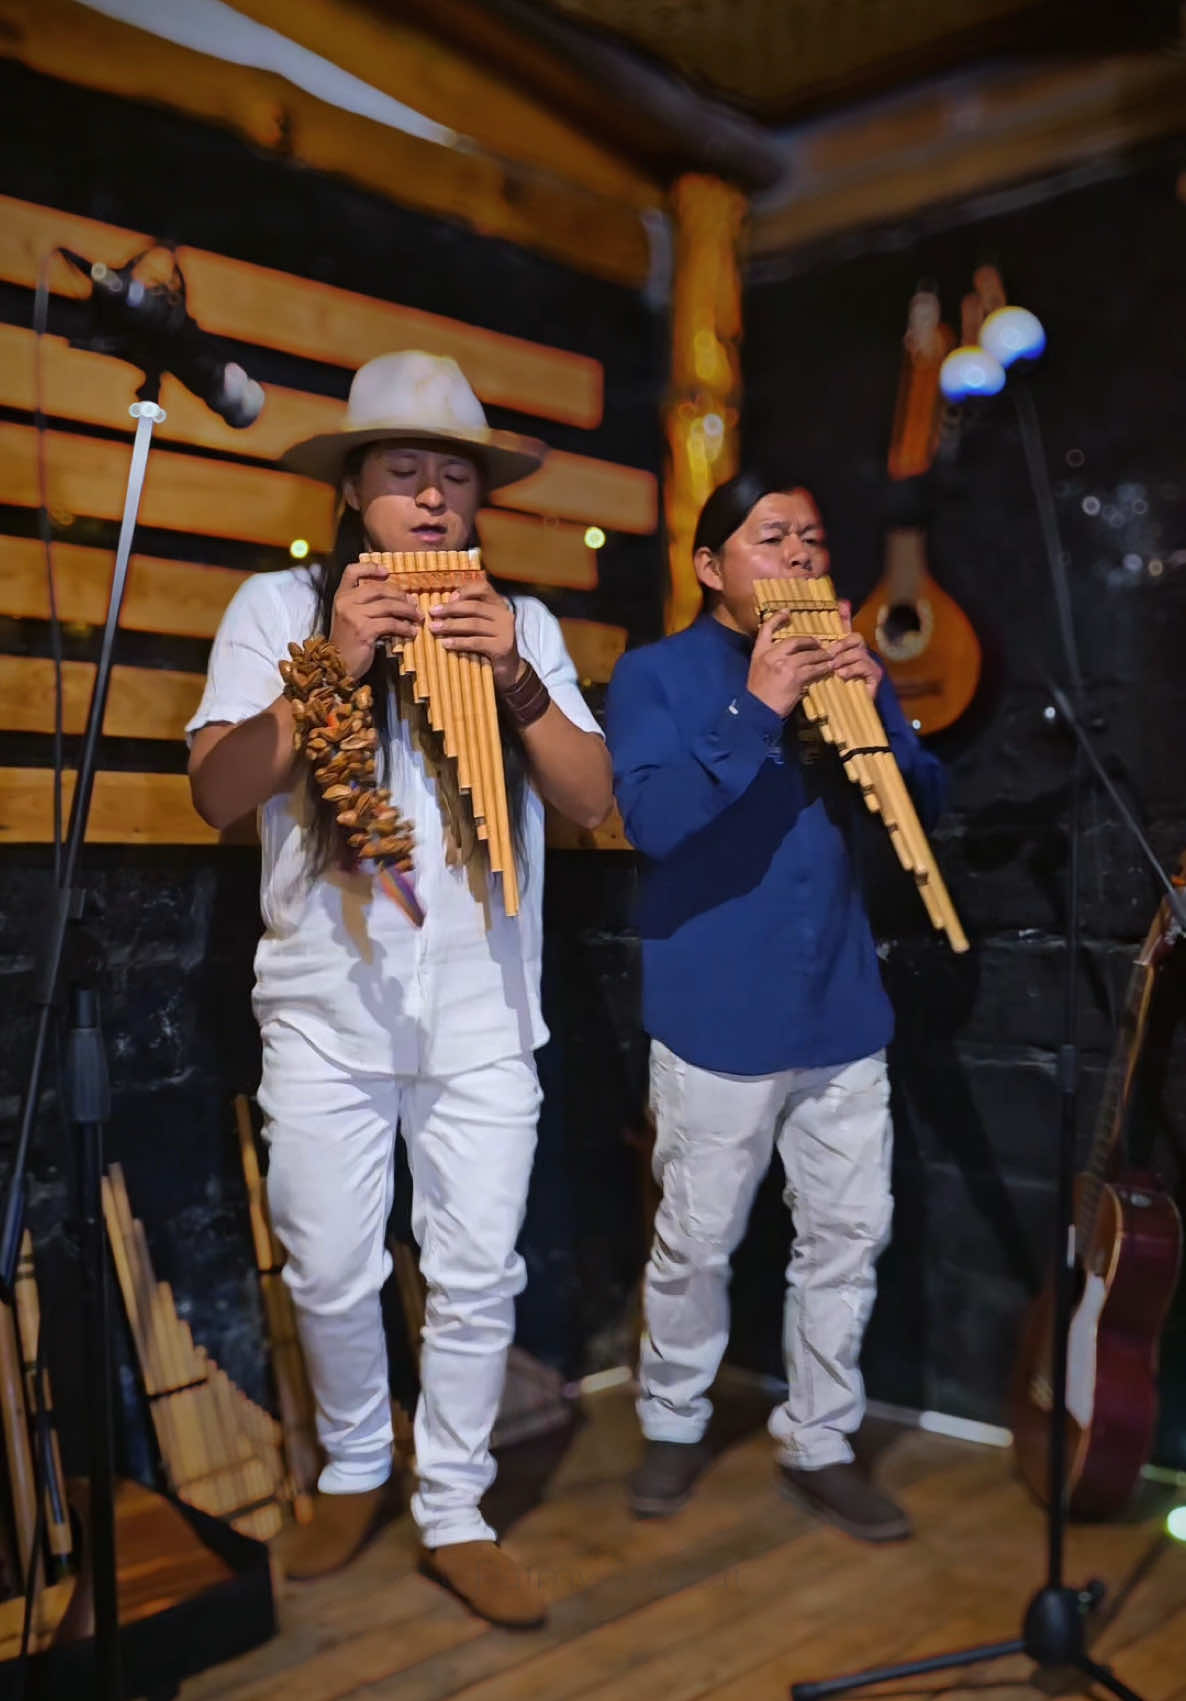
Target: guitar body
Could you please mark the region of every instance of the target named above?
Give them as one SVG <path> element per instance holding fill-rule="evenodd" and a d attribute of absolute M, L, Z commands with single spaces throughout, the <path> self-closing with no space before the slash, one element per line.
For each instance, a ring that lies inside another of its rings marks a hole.
<path fill-rule="evenodd" d="M 963 715 L 975 695 L 981 672 L 981 648 L 972 624 L 959 605 L 923 567 L 909 587 L 895 584 L 892 568 L 887 571 L 853 618 L 853 624 L 887 671 L 905 713 L 924 736 L 949 727 Z"/>
<path fill-rule="evenodd" d="M 1081 1291 L 1073 1312 L 1068 1352 L 1066 1483 L 1070 1515 L 1098 1521 L 1118 1513 L 1128 1501 L 1151 1450 L 1157 1414 L 1157 1371 L 1160 1333 L 1176 1288 L 1182 1257 L 1182 1224 L 1173 1200 L 1150 1175 L 1128 1174 L 1102 1187 L 1093 1230 L 1081 1267 Z M 1037 1497 L 1046 1502 L 1049 1490 L 1049 1418 L 1051 1403 L 1054 1290 L 1049 1286 L 1034 1304 L 1027 1319 L 1015 1381 L 1013 1404 L 1014 1448 L 1020 1474 Z M 1077 1184 L 1077 1206 L 1084 1182 Z"/>

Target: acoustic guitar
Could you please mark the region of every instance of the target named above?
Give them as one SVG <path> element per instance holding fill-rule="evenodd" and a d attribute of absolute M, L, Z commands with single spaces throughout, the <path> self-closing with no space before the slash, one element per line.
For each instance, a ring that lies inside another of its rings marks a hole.
<path fill-rule="evenodd" d="M 972 625 L 958 604 L 929 572 L 925 526 L 894 524 L 888 529 L 883 574 L 852 622 L 885 667 L 907 715 L 924 735 L 942 730 L 960 719 L 975 694 L 981 671 L 981 649 Z M 953 455 L 959 428 L 959 410 L 944 404 L 939 385 L 940 368 L 955 339 L 942 320 L 939 299 L 932 289 L 920 287 L 911 300 L 888 461 L 889 477 L 896 482 L 919 478 Z M 985 310 L 978 294 L 965 297 L 962 328 L 965 343 L 975 341 Z"/>
<path fill-rule="evenodd" d="M 1157 1375 L 1160 1335 L 1177 1285 L 1182 1253 L 1182 1224 L 1174 1202 L 1154 1176 L 1133 1170 L 1109 1178 L 1125 1127 L 1137 1065 L 1147 1029 L 1156 972 L 1177 939 L 1177 923 L 1164 899 L 1134 964 L 1087 1167 L 1075 1184 L 1076 1297 L 1069 1340 L 1067 1373 L 1066 1476 L 1067 1510 L 1075 1517 L 1104 1519 L 1123 1509 L 1151 1452 L 1157 1414 Z M 1049 1496 L 1049 1416 L 1052 1406 L 1054 1292 L 1052 1282 L 1033 1304 L 1026 1319 L 1013 1389 L 1014 1452 L 1022 1478 L 1041 1501 Z M 1180 888 L 1186 879 L 1186 855 L 1174 881 Z"/>

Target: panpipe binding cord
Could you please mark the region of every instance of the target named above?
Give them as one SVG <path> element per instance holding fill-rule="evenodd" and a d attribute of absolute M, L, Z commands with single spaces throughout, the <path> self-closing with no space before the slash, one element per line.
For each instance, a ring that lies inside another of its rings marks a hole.
<path fill-rule="evenodd" d="M 968 950 L 968 942 L 891 749 L 886 731 L 863 681 L 829 678 L 810 686 L 803 699 L 804 712 L 835 750 L 848 778 L 857 785 L 868 809 L 882 818 L 899 861 L 912 876 L 932 924 L 946 935 L 956 953 Z M 782 577 L 754 581 L 755 604 L 760 621 L 786 612 L 785 636 L 811 636 L 827 647 L 846 635 L 831 580 Z"/>
<path fill-rule="evenodd" d="M 396 588 L 415 598 L 423 620 L 415 638 L 387 645 L 403 675 L 409 679 L 414 699 L 425 708 L 429 727 L 441 738 L 446 760 L 455 764 L 459 790 L 468 797 L 476 836 L 485 842 L 491 871 L 501 876 L 505 911 L 512 918 L 519 912 L 519 893 L 492 668 L 488 658 L 443 648 L 429 627 L 428 612 L 441 595 L 465 590 L 484 579 L 479 549 L 459 551 L 369 552 L 360 556 L 360 562 L 384 566 Z"/>

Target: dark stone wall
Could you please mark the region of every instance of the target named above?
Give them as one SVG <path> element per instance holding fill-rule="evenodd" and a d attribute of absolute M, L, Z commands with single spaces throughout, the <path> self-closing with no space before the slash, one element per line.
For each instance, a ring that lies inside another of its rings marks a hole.
<path fill-rule="evenodd" d="M 1186 713 L 1182 642 L 1186 621 L 1186 319 L 1186 210 L 1174 191 L 1185 147 L 1101 170 L 1096 181 L 1015 198 L 1012 210 L 967 209 L 912 227 L 868 233 L 780 275 L 754 279 L 746 301 L 746 449 L 816 487 L 830 526 L 835 578 L 858 605 L 879 577 L 886 498 L 884 471 L 906 302 L 921 278 L 937 279 L 952 322 L 977 263 L 998 263 L 1010 297 L 1036 310 L 1048 329 L 1049 352 L 1030 378 L 1056 494 L 1094 735 L 1104 761 L 1171 869 L 1186 848 L 1181 742 Z M 1024 1297 L 1046 1269 L 1058 1132 L 1057 1048 L 1062 1041 L 1069 752 L 1067 736 L 1045 717 L 1044 673 L 1065 681 L 1043 549 L 1010 393 L 967 409 L 956 463 L 941 485 L 931 536 L 931 568 L 972 618 L 986 653 L 985 684 L 964 723 L 934 742 L 952 770 L 952 807 L 933 839 L 974 948 L 962 961 L 927 935 L 922 909 L 879 847 L 871 888 L 898 1025 L 894 1051 L 897 1223 L 865 1358 L 871 1392 L 889 1400 L 999 1421 Z M 1082 1053 L 1080 1149 L 1086 1146 L 1136 943 L 1152 920 L 1159 893 L 1107 799 L 1094 789 L 1086 801 L 1082 847 L 1083 956 L 1078 982 Z M 1153 1159 L 1181 1201 L 1186 1174 L 1186 1050 L 1181 1029 L 1182 963 L 1164 970 L 1131 1133 L 1134 1156 Z M 734 1351 L 766 1369 L 777 1367 L 777 1302 L 770 1276 L 786 1234 L 772 1181 L 738 1267 Z M 1160 1458 L 1186 1464 L 1186 1309 L 1180 1300 L 1166 1337 Z"/>
<path fill-rule="evenodd" d="M 589 432 L 491 409 L 493 423 L 538 434 L 557 446 L 659 471 L 659 403 L 665 367 L 665 323 L 636 295 L 244 146 L 223 131 L 56 84 L 7 61 L 0 65 L 0 97 L 9 120 L 0 139 L 0 191 L 598 358 L 605 369 L 605 419 Z M 96 849 L 86 852 L 87 927 L 77 949 L 99 975 L 114 1097 L 107 1156 L 125 1165 L 133 1208 L 144 1220 L 159 1277 L 169 1280 L 197 1338 L 254 1399 L 269 1400 L 263 1329 L 231 1109 L 233 1094 L 255 1090 L 259 1047 L 249 1003 L 258 924 L 258 858 L 251 850 Z M 524 1249 L 532 1281 L 520 1311 L 520 1337 L 529 1349 L 570 1372 L 622 1356 L 618 1330 L 639 1260 L 634 1157 L 621 1135 L 633 1118 L 635 1032 L 617 1039 L 614 987 L 630 973 L 622 944 L 630 859 L 556 855 L 544 1000 L 555 1038 L 539 1059 L 547 1094 Z M 49 1348 L 70 1469 L 85 1463 L 76 1237 L 70 1208 L 70 1149 L 52 1070 L 32 1161 L 29 1210 L 51 1326 Z M 7 1158 L 32 1028 L 28 1003 L 50 886 L 49 852 L 10 848 L 0 855 L 0 1112 Z M 662 601 L 658 540 L 611 534 L 601 554 L 599 587 L 590 593 L 543 593 L 557 613 L 625 624 L 634 642 L 658 634 Z M 345 397 L 348 378 L 327 346 L 324 364 L 245 346 L 238 355 L 257 378 Z M 137 547 L 157 555 L 259 569 L 286 564 L 283 553 L 141 529 Z M 154 1465 L 117 1301 L 124 1372 L 123 1467 L 149 1480 Z M 120 636 L 116 661 L 202 670 L 205 644 L 129 632 Z M 146 741 L 104 740 L 102 766 L 180 770 L 185 752 Z M 49 655 L 49 629 L 39 622 L 0 622 L 0 650 Z M 0 763 L 45 767 L 52 759 L 49 739 L 0 733 Z M 0 319 L 27 327 L 33 318 L 31 293 L 0 287 Z M 114 547 L 115 527 L 69 521 L 59 536 Z M 71 303 L 53 303 L 50 330 L 79 335 L 86 319 Z M 393 1380 L 405 1388 L 411 1376 L 395 1304 Z M 33 517 L 2 502 L 0 532 L 29 534 Z M 67 655 L 96 655 L 97 633 L 68 633 Z M 406 1177 L 396 1207 L 406 1215 Z"/>

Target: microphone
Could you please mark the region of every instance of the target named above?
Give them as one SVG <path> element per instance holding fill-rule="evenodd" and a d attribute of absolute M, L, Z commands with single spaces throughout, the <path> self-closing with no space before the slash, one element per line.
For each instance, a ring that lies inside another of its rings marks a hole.
<path fill-rule="evenodd" d="M 158 284 L 146 284 L 132 275 L 136 260 L 117 270 L 63 248 L 62 255 L 91 282 L 100 325 L 106 322 L 118 340 L 133 339 L 138 364 L 171 372 L 188 389 L 234 429 L 245 429 L 257 419 L 265 402 L 265 390 L 236 362 L 228 361 L 217 340 L 201 329 L 186 310 L 184 292 Z"/>

